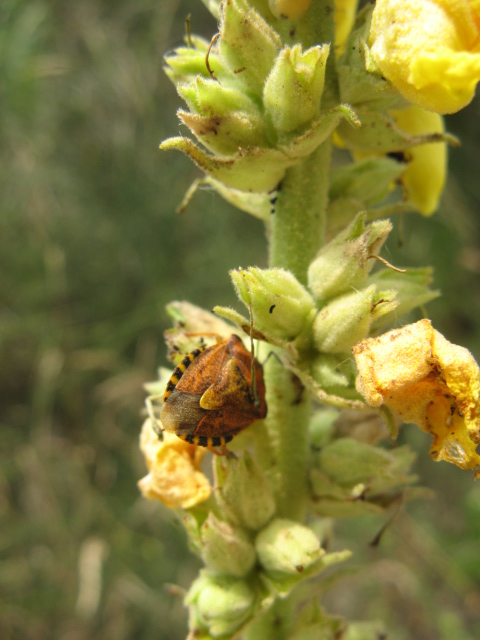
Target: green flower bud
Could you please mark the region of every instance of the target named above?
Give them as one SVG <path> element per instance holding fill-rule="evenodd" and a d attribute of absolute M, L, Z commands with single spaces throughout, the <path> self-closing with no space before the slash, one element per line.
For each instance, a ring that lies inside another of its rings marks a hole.
<path fill-rule="evenodd" d="M 215 470 L 217 498 L 223 509 L 232 521 L 240 524 L 248 529 L 257 530 L 264 526 L 274 514 L 276 506 L 273 491 L 269 481 L 261 468 L 246 450 L 241 458 L 218 457 L 215 461 Z"/>
<path fill-rule="evenodd" d="M 326 62 L 329 52 L 329 45 L 316 46 L 303 52 L 299 44 L 291 48 L 287 46 L 279 53 L 265 84 L 263 98 L 266 112 L 270 117 L 275 128 L 280 134 L 289 133 L 306 126 L 320 115 L 320 102 L 324 86 Z"/>
<path fill-rule="evenodd" d="M 393 323 L 395 319 L 413 309 L 421 306 L 438 297 L 441 293 L 437 290 L 432 290 L 428 287 L 432 282 L 432 269 L 428 267 L 427 268 L 409 269 L 404 273 L 395 272 L 390 269 L 385 269 L 377 272 L 369 278 L 368 283 L 376 284 L 380 288 L 395 289 L 397 293 L 398 306 L 393 314 L 391 311 L 375 321 L 374 328 L 379 328 L 389 324 Z"/>
<path fill-rule="evenodd" d="M 245 577 L 254 566 L 256 557 L 254 548 L 246 532 L 216 518 L 213 513 L 210 513 L 200 529 L 201 544 L 200 548 L 201 556 L 209 570 L 215 573 L 230 575 L 236 577 Z"/>
<path fill-rule="evenodd" d="M 311 320 L 314 308 L 314 301 L 308 292 L 291 273 L 283 269 L 275 268 L 263 270 L 253 267 L 246 270 L 231 270 L 230 274 L 238 296 L 248 308 L 252 309 L 254 329 L 264 334 L 290 343 L 303 332 L 308 329 L 307 325 Z"/>
<path fill-rule="evenodd" d="M 315 319 L 313 327 L 314 341 L 318 351 L 328 353 L 348 353 L 355 344 L 368 335 L 371 324 L 378 317 L 394 309 L 398 303 L 394 300 L 395 292 L 391 291 L 377 292 L 375 284 L 370 287 L 336 298 L 321 309 Z"/>
<path fill-rule="evenodd" d="M 276 579 L 286 575 L 288 576 L 301 574 L 326 553 L 320 546 L 319 540 L 311 529 L 294 521 L 283 519 L 276 519 L 258 534 L 255 543 L 259 561 L 266 573 Z"/>
<path fill-rule="evenodd" d="M 308 602 L 301 610 L 295 621 L 291 634 L 289 634 L 287 640 L 334 640 L 343 636 L 343 632 L 345 629 L 345 623 L 341 617 L 329 615 L 315 602 Z"/>
<path fill-rule="evenodd" d="M 201 630 L 207 630 L 212 637 L 229 637 L 252 617 L 256 599 L 254 590 L 247 581 L 226 576 L 212 576 L 203 570 L 191 586 L 185 601 L 190 608 L 190 628 L 193 634 L 197 633 Z"/>
<path fill-rule="evenodd" d="M 325 445 L 316 457 L 316 466 L 310 471 L 310 478 L 313 494 L 313 510 L 320 515 L 330 517 L 342 517 L 381 512 L 402 495 L 407 499 L 415 498 L 422 492 L 421 488 L 405 489 L 417 479 L 409 471 L 415 456 L 406 446 L 390 451 L 347 437 L 338 439 Z"/>
<path fill-rule="evenodd" d="M 318 467 L 328 476 L 331 481 L 340 486 L 351 490 L 359 484 L 370 485 L 374 479 L 385 476 L 388 469 L 392 464 L 394 457 L 387 451 L 368 444 L 359 442 L 351 438 L 340 438 L 323 448 L 318 455 Z"/>
<path fill-rule="evenodd" d="M 339 295 L 359 286 L 365 282 L 374 263 L 372 256 L 377 254 L 392 228 L 390 220 L 380 220 L 365 226 L 365 214 L 359 214 L 344 231 L 340 233 L 330 242 L 322 248 L 308 269 L 308 285 L 318 303 Z"/>
<path fill-rule="evenodd" d="M 222 55 L 232 72 L 235 72 L 239 82 L 251 91 L 261 97 L 263 86 L 282 44 L 279 36 L 258 13 L 244 0 L 225 0 L 221 17 L 220 32 L 220 48 Z"/>
<path fill-rule="evenodd" d="M 236 153 L 240 147 L 247 147 L 266 144 L 264 122 L 260 116 L 254 116 L 243 113 L 232 113 L 228 115 L 200 116 L 180 110 L 176 113 L 182 121 L 206 148 L 216 153 L 226 155 Z"/>
<path fill-rule="evenodd" d="M 225 87 L 215 80 L 196 77 L 191 83 L 179 85 L 177 89 L 179 94 L 187 103 L 191 110 L 203 116 L 220 116 L 229 114 L 237 111 L 255 116 L 259 114 L 259 110 L 256 106 L 245 93 L 237 89 Z"/>
<path fill-rule="evenodd" d="M 275 189 L 284 176 L 286 169 L 297 162 L 297 158 L 289 156 L 278 150 L 255 147 L 241 150 L 233 156 L 211 156 L 186 137 L 175 137 L 165 140 L 159 147 L 163 150 L 175 149 L 183 152 L 190 157 L 201 170 L 213 178 L 232 188 L 244 191 L 259 192 L 267 192 Z"/>
<path fill-rule="evenodd" d="M 202 76 L 205 78 L 211 78 L 206 65 L 206 55 L 209 44 L 205 39 L 191 35 L 193 47 L 179 47 L 165 57 L 166 66 L 164 68 L 165 73 L 175 85 L 180 83 L 190 82 L 197 76 Z M 209 61 L 211 68 L 215 70 L 215 76 L 221 77 L 229 73 L 219 55 L 212 50 L 209 55 Z"/>
<path fill-rule="evenodd" d="M 321 388 L 331 392 L 335 389 L 351 386 L 353 389 L 355 377 L 353 373 L 352 368 L 348 361 L 346 362 L 344 356 L 336 356 L 332 354 L 319 354 L 313 361 L 310 368 L 310 373 L 314 380 L 319 384 Z"/>
<path fill-rule="evenodd" d="M 359 126 L 359 121 L 352 109 L 345 105 L 339 105 L 319 118 L 309 129 L 279 148 L 249 147 L 239 149 L 234 155 L 224 156 L 211 156 L 186 137 L 174 137 L 166 140 L 159 146 L 163 150 L 175 149 L 182 151 L 192 159 L 201 170 L 217 181 L 223 182 L 225 186 L 247 192 L 269 192 L 276 188 L 284 176 L 286 169 L 296 164 L 300 158 L 308 156 L 329 137 L 342 119 L 347 120 L 351 126 Z M 190 92 L 188 97 L 196 98 L 195 93 Z M 219 144 L 229 145 L 227 141 Z"/>

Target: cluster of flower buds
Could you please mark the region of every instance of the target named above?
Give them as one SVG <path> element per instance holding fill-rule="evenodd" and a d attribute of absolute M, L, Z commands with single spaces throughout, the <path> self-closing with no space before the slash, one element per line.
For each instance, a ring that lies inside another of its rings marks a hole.
<path fill-rule="evenodd" d="M 327 554 L 321 545 L 321 540 L 310 528 L 294 521 L 275 517 L 275 499 L 267 476 L 246 450 L 241 457 L 219 458 L 215 461 L 215 499 L 221 516 L 198 510 L 186 512 L 184 521 L 192 546 L 205 562 L 205 568 L 189 590 L 186 601 L 190 609 L 190 626 L 201 638 L 203 633 L 216 637 L 230 637 L 241 630 L 245 625 L 254 623 L 277 596 L 285 597 L 301 582 L 317 574 L 332 564 L 347 559 L 350 554 L 346 551 Z"/>
<path fill-rule="evenodd" d="M 365 214 L 359 214 L 348 226 L 320 250 L 308 269 L 308 285 L 304 286 L 289 272 L 282 269 L 237 269 L 230 274 L 239 298 L 250 311 L 256 335 L 274 345 L 289 346 L 297 361 L 303 360 L 303 369 L 325 390 L 344 387 L 344 392 L 348 394 L 354 387 L 352 372 L 343 371 L 339 364 L 349 359 L 352 347 L 361 340 L 367 337 L 372 329 L 381 326 L 384 317 L 391 320 L 394 313 L 404 313 L 435 298 L 438 293 L 429 289 L 430 275 L 429 270 L 395 271 L 388 267 L 370 275 L 381 248 L 392 228 L 389 220 L 381 220 L 366 224 Z M 215 312 L 248 331 L 249 321 L 231 309 L 216 307 Z"/>

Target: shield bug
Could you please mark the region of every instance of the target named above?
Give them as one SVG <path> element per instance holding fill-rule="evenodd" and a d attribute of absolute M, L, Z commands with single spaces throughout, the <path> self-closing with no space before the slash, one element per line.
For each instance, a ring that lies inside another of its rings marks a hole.
<path fill-rule="evenodd" d="M 197 349 L 186 355 L 174 371 L 167 385 L 164 395 L 164 403 L 160 412 L 160 417 L 163 428 L 189 443 L 210 448 L 221 447 L 222 453 L 226 452 L 225 445 L 238 433 L 257 420 L 265 418 L 267 411 L 262 368 L 237 335 L 232 334 L 229 338 L 207 348 Z"/>

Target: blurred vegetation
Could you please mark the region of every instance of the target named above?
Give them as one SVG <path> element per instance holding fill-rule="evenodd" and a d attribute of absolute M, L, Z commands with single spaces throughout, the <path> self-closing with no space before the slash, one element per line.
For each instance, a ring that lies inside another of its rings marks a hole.
<path fill-rule="evenodd" d="M 192 12 L 192 30 L 208 37 L 215 32 L 215 23 L 198 0 L 103 0 L 4 0 L 0 7 L 0 373 L 0 639 L 5 640 L 182 639 L 187 629 L 178 586 L 186 588 L 198 569 L 198 560 L 188 551 L 183 531 L 166 509 L 139 498 L 136 481 L 146 472 L 137 449 L 145 382 L 154 378 L 157 365 L 166 364 L 162 333 L 168 322 L 163 308 L 170 299 L 186 299 L 210 309 L 213 304 L 235 304 L 227 273 L 232 266 L 265 265 L 265 240 L 261 224 L 225 204 L 209 192 L 199 193 L 181 218 L 174 211 L 197 172 L 183 156 L 158 153 L 158 142 L 179 129 L 174 113 L 180 101 L 162 71 L 162 55 L 182 40 L 185 16 Z M 401 437 L 420 452 L 418 471 L 424 484 L 436 490 L 436 498 L 403 510 L 375 550 L 367 545 L 383 523 L 374 518 L 340 523 L 338 544 L 356 550 L 346 578 L 327 597 L 328 607 L 353 618 L 384 617 L 393 639 L 474 639 L 480 637 L 480 553 L 480 493 L 470 474 L 427 459 L 428 438 L 405 428 Z M 428 308 L 436 327 L 450 339 L 480 354 L 480 245 L 478 155 L 480 140 L 479 103 L 449 119 L 449 129 L 463 139 L 463 148 L 451 151 L 452 179 L 441 210 L 431 221 L 407 215 L 388 258 L 398 265 L 433 265 L 444 296 Z"/>

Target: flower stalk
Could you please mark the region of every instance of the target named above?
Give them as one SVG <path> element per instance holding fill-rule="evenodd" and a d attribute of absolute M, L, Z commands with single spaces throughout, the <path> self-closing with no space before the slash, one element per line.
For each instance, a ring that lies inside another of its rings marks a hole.
<path fill-rule="evenodd" d="M 480 370 L 467 350 L 451 345 L 424 320 L 373 339 L 379 331 L 436 297 L 430 269 L 399 269 L 378 255 L 393 226 L 382 214 L 415 210 L 428 217 L 437 208 L 446 177 L 446 146 L 453 138 L 445 133 L 441 115 L 468 101 L 478 77 L 478 3 L 462 0 L 460 13 L 451 16 L 447 0 L 434 1 L 444 35 L 451 36 L 461 13 L 464 19 L 463 50 L 453 52 L 436 40 L 425 54 L 407 37 L 398 42 L 394 19 L 396 8 L 406 34 L 415 34 L 423 25 L 409 22 L 410 8 L 420 21 L 419 3 L 379 0 L 357 13 L 357 0 L 203 0 L 220 23 L 219 34 L 210 44 L 196 37 L 166 57 L 166 71 L 190 109 L 177 114 L 199 143 L 185 137 L 167 139 L 160 148 L 184 151 L 207 176 L 190 188 L 186 203 L 200 184 L 208 184 L 223 198 L 265 222 L 270 268 L 242 267 L 230 273 L 236 293 L 248 312 L 248 318 L 231 308 L 215 307 L 216 317 L 187 303 L 172 303 L 169 308 L 175 327 L 166 334 L 174 371 L 150 386 L 149 416 L 140 441 L 150 474 L 139 483 L 145 496 L 182 511 L 191 544 L 206 564 L 185 598 L 190 612 L 190 637 L 204 640 L 302 638 L 378 638 L 379 624 L 349 624 L 324 612 L 302 583 L 331 564 L 347 560 L 349 551 L 327 554 L 322 545 L 329 518 L 384 513 L 400 501 L 425 495 L 410 470 L 415 455 L 405 447 L 389 450 L 377 447 L 378 440 L 395 437 L 402 420 L 414 422 L 433 435 L 432 456 L 478 472 L 480 465 Z M 214 457 L 214 488 L 200 468 L 205 448 L 226 455 Z M 241 336 L 260 339 L 264 371 L 242 345 Z M 265 382 L 267 417 L 259 421 L 257 393 Z M 337 146 L 350 153 L 350 160 L 332 168 Z M 388 55 L 401 53 L 405 64 L 395 67 Z M 427 71 L 438 70 L 431 83 Z"/>

